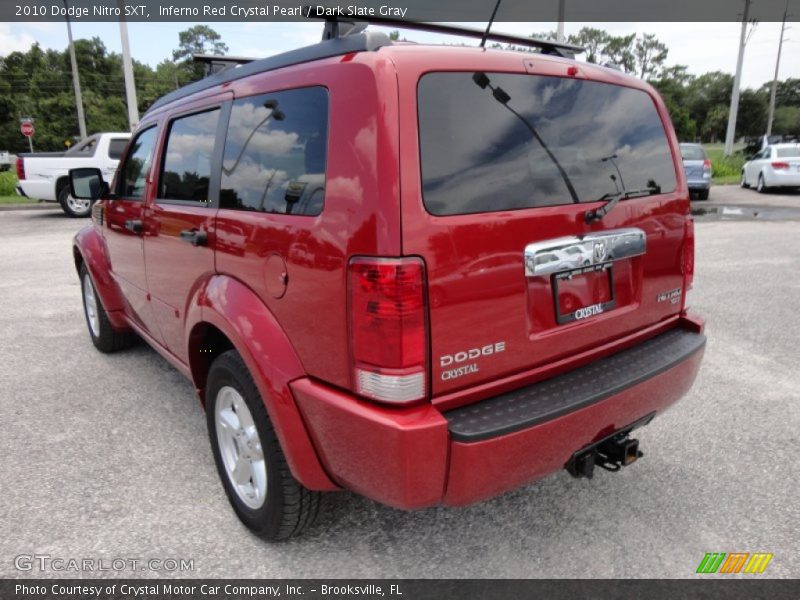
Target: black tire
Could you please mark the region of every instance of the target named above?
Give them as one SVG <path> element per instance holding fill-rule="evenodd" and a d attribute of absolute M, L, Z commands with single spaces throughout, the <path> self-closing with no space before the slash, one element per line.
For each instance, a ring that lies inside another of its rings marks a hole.
<path fill-rule="evenodd" d="M 703 189 L 698 191 L 698 196 L 697 196 L 699 200 L 708 200 L 709 196 L 709 189 Z"/>
<path fill-rule="evenodd" d="M 135 335 L 129 331 L 118 331 L 111 325 L 101 299 L 97 292 L 92 279 L 85 265 L 81 265 L 80 276 L 83 306 L 83 310 L 91 340 L 96 348 L 103 353 L 110 353 L 130 347 L 135 342 Z M 96 306 L 96 328 L 93 328 L 92 320 L 88 304 L 86 290 L 87 285 L 91 285 L 91 290 Z"/>
<path fill-rule="evenodd" d="M 759 174 L 757 186 L 757 191 L 762 194 L 765 194 L 769 192 L 769 190 L 765 183 L 764 179 L 763 174 Z"/>
<path fill-rule="evenodd" d="M 70 187 L 68 184 L 63 186 L 59 189 L 58 196 L 58 201 L 64 213 L 73 218 L 83 218 L 88 217 L 91 213 L 92 203 L 88 203 L 86 210 L 78 210 L 71 204 Z"/>
<path fill-rule="evenodd" d="M 313 524 L 318 515 L 322 493 L 306 489 L 292 475 L 260 395 L 251 375 L 238 352 L 230 350 L 215 358 L 208 375 L 206 390 L 206 404 L 207 424 L 213 453 L 219 476 L 232 507 L 242 522 L 257 535 L 270 541 L 282 541 L 297 535 Z M 254 509 L 245 504 L 233 486 L 222 457 L 217 432 L 215 414 L 220 390 L 227 386 L 234 388 L 244 400 L 250 412 L 258 434 L 265 461 L 267 477 L 266 496 L 261 506 Z"/>

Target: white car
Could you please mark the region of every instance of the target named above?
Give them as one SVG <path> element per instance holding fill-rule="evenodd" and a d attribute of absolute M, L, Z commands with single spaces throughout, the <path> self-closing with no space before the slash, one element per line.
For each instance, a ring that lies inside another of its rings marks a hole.
<path fill-rule="evenodd" d="M 782 143 L 769 145 L 748 160 L 743 167 L 741 177 L 741 186 L 746 188 L 753 186 L 761 193 L 765 193 L 772 187 L 800 187 L 800 144 L 794 143 Z"/>
<path fill-rule="evenodd" d="M 85 139 L 66 152 L 50 153 L 27 153 L 19 154 L 17 160 L 17 172 L 19 180 L 16 192 L 20 195 L 51 202 L 59 202 L 65 213 L 72 217 L 87 217 L 91 210 L 91 202 L 74 198 L 70 195 L 69 170 L 74 168 L 89 167 L 99 168 L 102 172 L 105 180 L 110 182 L 113 178 L 120 158 L 130 138 L 130 133 L 98 133 Z"/>

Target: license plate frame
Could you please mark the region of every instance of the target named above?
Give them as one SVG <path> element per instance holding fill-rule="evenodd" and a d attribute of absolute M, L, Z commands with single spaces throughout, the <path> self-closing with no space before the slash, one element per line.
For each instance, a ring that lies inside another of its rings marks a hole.
<path fill-rule="evenodd" d="M 616 308 L 616 298 L 613 273 L 613 262 L 606 262 L 599 264 L 582 267 L 554 274 L 552 281 L 554 312 L 557 324 L 561 325 L 590 318 Z M 562 314 L 560 310 L 560 286 L 565 281 L 572 280 L 577 276 L 581 276 L 605 271 L 608 279 L 609 300 L 581 307 L 567 314 Z"/>

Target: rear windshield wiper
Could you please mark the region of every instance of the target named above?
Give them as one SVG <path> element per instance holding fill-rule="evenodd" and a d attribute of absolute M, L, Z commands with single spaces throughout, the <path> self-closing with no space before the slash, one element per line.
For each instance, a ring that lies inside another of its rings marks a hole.
<path fill-rule="evenodd" d="M 585 222 L 590 223 L 596 220 L 600 220 L 613 209 L 620 200 L 636 197 L 651 195 L 658 192 L 658 188 L 654 187 L 638 189 L 605 194 L 595 201 L 605 201 L 607 202 L 597 209 L 587 211 L 585 214 Z"/>

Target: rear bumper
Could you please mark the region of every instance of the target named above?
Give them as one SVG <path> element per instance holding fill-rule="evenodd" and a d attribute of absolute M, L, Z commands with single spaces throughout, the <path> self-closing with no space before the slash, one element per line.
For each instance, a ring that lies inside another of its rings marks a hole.
<path fill-rule="evenodd" d="M 771 169 L 765 173 L 765 182 L 768 186 L 777 187 L 783 187 L 781 186 L 791 187 L 800 186 L 800 171 L 792 170 L 781 170 Z"/>
<path fill-rule="evenodd" d="M 57 201 L 55 194 L 54 182 L 47 180 L 28 180 L 19 181 L 17 188 L 17 192 L 21 195 L 34 199 L 38 199 L 53 202 Z"/>
<path fill-rule="evenodd" d="M 703 190 L 710 189 L 711 185 L 711 180 L 688 180 L 687 183 L 689 190 Z"/>
<path fill-rule="evenodd" d="M 686 328 L 673 329 L 646 342 L 564 374 L 503 395 L 443 413 L 430 405 L 399 410 L 374 405 L 305 378 L 290 384 L 321 461 L 331 478 L 342 486 L 387 505 L 407 509 L 443 504 L 457 506 L 489 498 L 562 469 L 574 452 L 651 413 L 663 411 L 688 391 L 695 379 L 702 358 L 705 340 L 698 324 L 689 321 Z"/>

